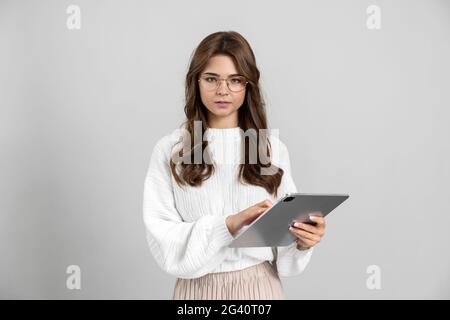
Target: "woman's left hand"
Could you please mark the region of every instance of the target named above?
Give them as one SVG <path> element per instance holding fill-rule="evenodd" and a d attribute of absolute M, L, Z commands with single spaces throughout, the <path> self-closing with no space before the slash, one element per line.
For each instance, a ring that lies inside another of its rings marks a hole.
<path fill-rule="evenodd" d="M 325 218 L 321 216 L 320 212 L 316 213 L 310 213 L 310 220 L 316 223 L 314 225 L 297 222 L 295 223 L 289 228 L 290 232 L 298 238 L 296 241 L 297 243 L 297 249 L 301 250 L 305 250 L 310 248 L 314 246 L 321 241 L 325 233 Z"/>

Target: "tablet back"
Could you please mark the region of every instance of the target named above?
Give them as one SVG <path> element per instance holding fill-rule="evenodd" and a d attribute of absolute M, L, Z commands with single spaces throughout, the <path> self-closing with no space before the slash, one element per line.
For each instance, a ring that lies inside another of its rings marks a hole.
<path fill-rule="evenodd" d="M 350 196 L 346 194 L 318 194 L 293 193 L 285 195 L 281 198 L 253 222 L 238 234 L 228 247 L 261 247 L 284 246 L 290 245 L 297 238 L 288 230 L 293 220 L 304 222 L 311 222 L 309 219 L 309 213 L 320 211 L 324 217 L 327 215 Z"/>

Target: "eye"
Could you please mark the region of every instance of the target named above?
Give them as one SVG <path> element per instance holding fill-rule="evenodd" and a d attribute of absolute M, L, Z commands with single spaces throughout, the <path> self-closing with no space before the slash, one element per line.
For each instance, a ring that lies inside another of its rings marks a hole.
<path fill-rule="evenodd" d="M 217 81 L 218 80 L 214 77 L 206 77 L 204 78 L 207 82 L 211 82 L 212 83 Z"/>
<path fill-rule="evenodd" d="M 236 84 L 240 84 L 244 82 L 242 78 L 232 78 L 231 81 L 231 83 Z"/>

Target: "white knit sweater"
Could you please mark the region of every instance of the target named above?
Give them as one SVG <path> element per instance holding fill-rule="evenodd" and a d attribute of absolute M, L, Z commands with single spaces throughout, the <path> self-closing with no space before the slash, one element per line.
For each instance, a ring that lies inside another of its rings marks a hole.
<path fill-rule="evenodd" d="M 297 250 L 295 242 L 285 247 L 241 248 L 229 248 L 228 246 L 233 239 L 225 223 L 225 219 L 228 215 L 236 213 L 268 198 L 273 202 L 277 200 L 262 187 L 240 183 L 237 178 L 240 156 L 241 128 L 208 128 L 205 134 L 215 167 L 215 173 L 199 187 L 186 186 L 179 187 L 171 174 L 169 164 L 170 157 L 177 148 L 172 149 L 175 143 L 179 141 L 182 131 L 178 128 L 158 141 L 152 152 L 144 186 L 143 203 L 143 216 L 146 229 L 146 235 L 150 250 L 160 267 L 168 273 L 180 278 L 197 278 L 209 273 L 233 271 L 249 267 L 267 260 L 275 262 L 280 276 L 292 276 L 300 274 L 309 262 L 313 249 Z M 272 163 L 285 171 L 278 192 L 278 198 L 289 192 L 298 192 L 291 175 L 289 154 L 285 145 L 272 132 L 269 139 L 272 147 Z"/>

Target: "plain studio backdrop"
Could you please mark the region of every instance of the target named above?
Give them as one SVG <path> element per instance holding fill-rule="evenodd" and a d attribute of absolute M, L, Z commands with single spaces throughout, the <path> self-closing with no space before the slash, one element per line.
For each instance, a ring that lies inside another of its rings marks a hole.
<path fill-rule="evenodd" d="M 184 81 L 190 56 L 199 42 L 210 32 L 236 30 L 252 44 L 262 76 L 261 83 L 266 101 L 270 129 L 279 129 L 279 136 L 289 149 L 294 179 L 300 192 L 349 193 L 351 197 L 327 218 L 327 233 L 302 275 L 281 279 L 289 299 L 381 299 L 450 298 L 450 142 L 450 2 L 444 0 L 386 1 L 251 1 L 229 0 L 225 2 L 197 1 L 12 1 L 0 0 L 0 297 L 23 299 L 170 299 L 176 278 L 161 271 L 147 246 L 142 215 L 143 183 L 155 141 L 177 128 L 184 118 Z M 74 265 L 81 269 L 81 289 L 67 288 L 68 267 Z M 369 22 L 374 4 L 379 10 L 380 29 L 372 29 Z M 80 28 L 71 29 L 68 21 L 79 8 Z"/>

